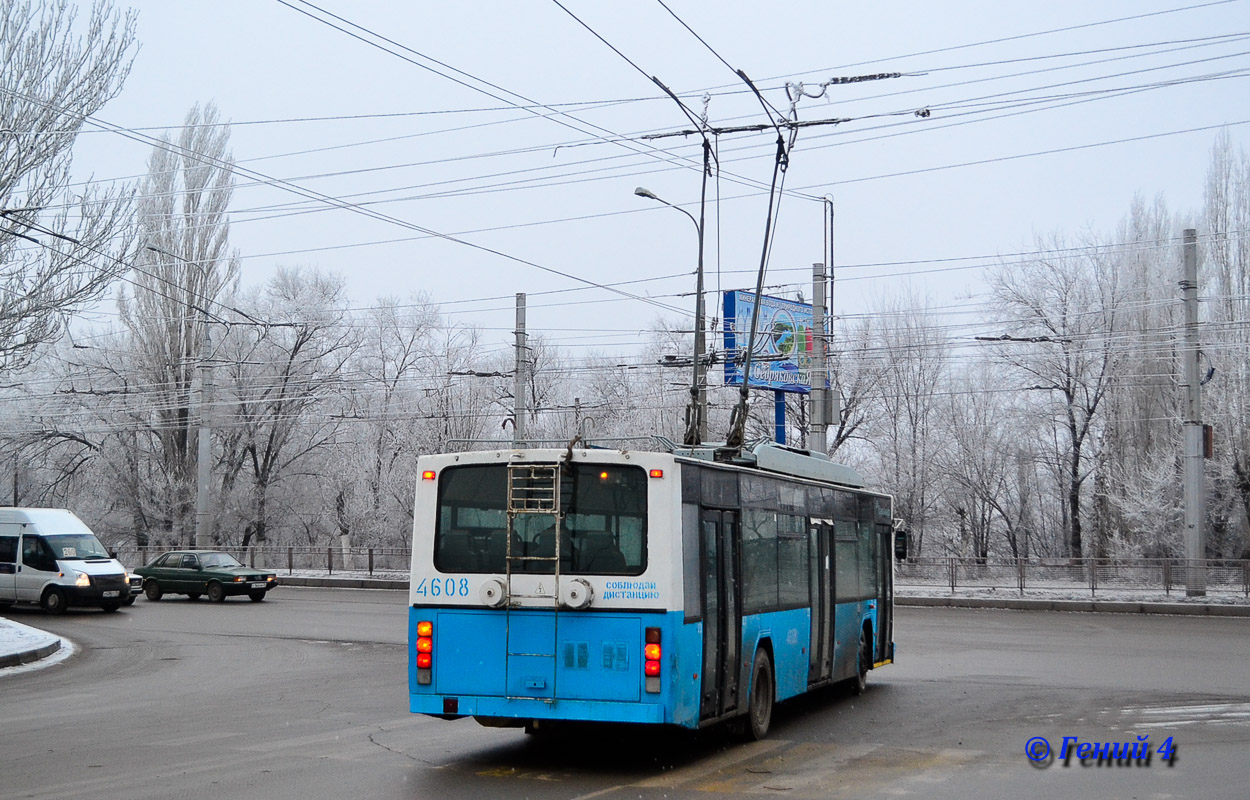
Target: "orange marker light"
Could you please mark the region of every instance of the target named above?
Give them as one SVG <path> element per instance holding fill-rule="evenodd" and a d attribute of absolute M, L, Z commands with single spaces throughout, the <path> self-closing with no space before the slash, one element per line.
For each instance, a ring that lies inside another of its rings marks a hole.
<path fill-rule="evenodd" d="M 422 472 L 422 480 L 434 480 L 436 476 L 436 472 L 432 470 L 426 470 Z"/>
<path fill-rule="evenodd" d="M 416 644 L 417 653 L 425 653 L 427 654 L 432 652 L 432 639 L 428 637 L 418 637 Z"/>
<path fill-rule="evenodd" d="M 599 476 L 601 480 L 605 480 L 608 479 L 609 475 L 610 474 L 606 471 L 602 471 Z"/>
<path fill-rule="evenodd" d="M 664 473 L 662 469 L 651 469 L 648 475 L 652 478 L 663 478 Z"/>
<path fill-rule="evenodd" d="M 417 625 L 417 635 L 420 637 L 428 637 L 432 635 L 432 622 L 426 621 L 420 621 Z"/>
<path fill-rule="evenodd" d="M 645 660 L 650 661 L 659 661 L 661 657 L 661 648 L 659 644 L 649 644 L 645 646 Z"/>

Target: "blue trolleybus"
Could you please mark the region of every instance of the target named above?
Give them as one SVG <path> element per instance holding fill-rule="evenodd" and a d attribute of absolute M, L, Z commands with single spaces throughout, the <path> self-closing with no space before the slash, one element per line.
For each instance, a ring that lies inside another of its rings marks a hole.
<path fill-rule="evenodd" d="M 420 458 L 412 556 L 409 619 L 410 711 L 450 719 L 471 715 L 484 725 L 535 728 L 560 720 L 647 723 L 697 728 L 727 720 L 755 739 L 767 734 L 774 703 L 844 679 L 862 691 L 869 670 L 893 662 L 893 529 L 890 497 L 867 491 L 855 471 L 804 452 L 766 443 L 722 464 L 710 448 L 649 452 L 589 448 L 521 449 L 434 455 Z"/>

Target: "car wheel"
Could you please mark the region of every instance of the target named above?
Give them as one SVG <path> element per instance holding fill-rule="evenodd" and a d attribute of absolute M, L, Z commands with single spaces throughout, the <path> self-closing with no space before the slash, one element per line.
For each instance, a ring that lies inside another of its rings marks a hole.
<path fill-rule="evenodd" d="M 872 661 L 872 655 L 868 637 L 866 633 L 861 632 L 857 661 L 857 671 L 853 685 L 854 694 L 859 695 L 865 693 L 868 671 Z"/>
<path fill-rule="evenodd" d="M 64 593 L 59 589 L 55 587 L 50 587 L 43 593 L 40 603 L 44 611 L 50 614 L 58 615 L 62 614 L 66 611 L 67 601 Z"/>
<path fill-rule="evenodd" d="M 102 610 L 107 613 L 111 613 L 119 611 L 120 606 L 120 602 L 111 602 L 109 603 L 105 603 L 101 605 Z"/>
<path fill-rule="evenodd" d="M 125 605 L 130 606 L 134 604 L 136 599 L 134 595 L 129 596 L 123 603 Z"/>
<path fill-rule="evenodd" d="M 209 600 L 215 603 L 224 601 L 225 597 L 225 592 L 223 587 L 220 583 L 213 581 L 208 584 L 207 589 L 207 595 Z"/>
<path fill-rule="evenodd" d="M 761 648 L 756 653 L 753 667 L 748 708 L 748 724 L 745 732 L 754 740 L 762 740 L 767 734 L 770 726 L 774 700 L 774 686 L 771 660 L 767 651 Z"/>
<path fill-rule="evenodd" d="M 187 596 L 189 600 L 194 601 L 198 600 L 201 596 L 201 592 L 188 592 Z"/>
<path fill-rule="evenodd" d="M 260 602 L 264 600 L 267 592 L 264 590 L 260 591 L 249 592 L 249 596 L 250 600 L 254 602 Z"/>
<path fill-rule="evenodd" d="M 163 595 L 163 591 L 156 580 L 149 579 L 144 585 L 144 594 L 149 601 L 159 601 Z"/>

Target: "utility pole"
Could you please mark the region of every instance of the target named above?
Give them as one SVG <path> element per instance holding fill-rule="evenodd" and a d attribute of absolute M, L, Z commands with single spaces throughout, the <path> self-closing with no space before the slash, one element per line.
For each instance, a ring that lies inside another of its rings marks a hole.
<path fill-rule="evenodd" d="M 809 373 L 811 384 L 811 436 L 810 449 L 821 454 L 827 453 L 827 429 L 829 420 L 826 415 L 828 391 L 825 386 L 828 375 L 825 330 L 826 274 L 824 262 L 813 263 L 813 296 L 812 357 Z"/>
<path fill-rule="evenodd" d="M 516 293 L 516 300 L 514 414 L 514 432 L 513 443 L 515 448 L 522 448 L 525 443 L 525 419 L 527 412 L 528 350 L 526 327 L 526 293 Z"/>
<path fill-rule="evenodd" d="M 211 436 L 210 407 L 213 387 L 212 366 L 210 361 L 211 347 L 210 324 L 204 314 L 200 356 L 200 385 L 198 401 L 199 422 L 198 431 L 196 519 L 195 539 L 197 548 L 204 549 L 212 546 L 211 536 L 212 514 L 209 495 L 209 488 L 211 473 Z"/>
<path fill-rule="evenodd" d="M 1201 384 L 1199 374 L 1199 356 L 1197 250 L 1196 228 L 1183 230 L 1183 278 L 1180 284 L 1184 298 L 1185 323 L 1183 352 L 1183 379 L 1186 390 L 1186 411 L 1183 429 L 1185 552 L 1188 565 L 1186 572 L 1186 595 L 1191 596 L 1204 596 L 1206 591 L 1205 548 L 1205 502 L 1203 478 L 1204 459 L 1203 425 L 1201 419 Z"/>

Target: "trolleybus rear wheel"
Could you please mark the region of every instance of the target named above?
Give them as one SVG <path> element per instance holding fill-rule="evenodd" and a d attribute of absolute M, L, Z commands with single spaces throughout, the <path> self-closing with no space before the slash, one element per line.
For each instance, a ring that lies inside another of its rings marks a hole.
<path fill-rule="evenodd" d="M 857 657 L 857 671 L 853 685 L 854 694 L 859 695 L 865 693 L 868 671 L 872 661 L 872 655 L 868 637 L 865 632 L 861 632 Z"/>
<path fill-rule="evenodd" d="M 748 707 L 748 722 L 745 733 L 753 740 L 762 740 L 767 734 L 770 726 L 774 700 L 774 692 L 773 669 L 768 652 L 761 647 L 756 653 L 752 670 L 752 677 Z"/>

